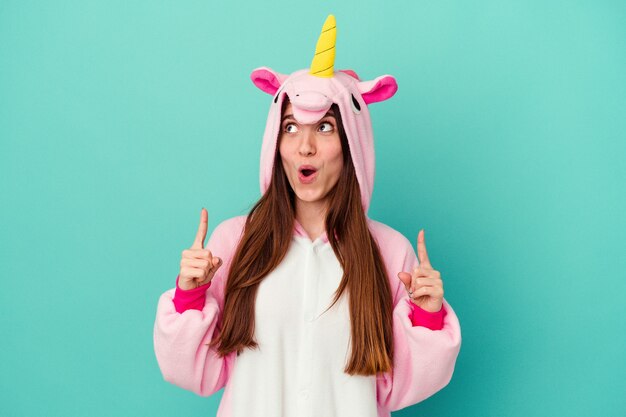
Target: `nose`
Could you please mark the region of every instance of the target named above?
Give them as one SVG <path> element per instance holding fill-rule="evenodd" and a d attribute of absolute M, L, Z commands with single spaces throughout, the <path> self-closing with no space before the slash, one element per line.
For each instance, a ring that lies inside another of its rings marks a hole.
<path fill-rule="evenodd" d="M 316 151 L 315 137 L 315 133 L 313 129 L 306 129 L 303 133 L 299 148 L 299 153 L 304 156 L 314 155 Z"/>

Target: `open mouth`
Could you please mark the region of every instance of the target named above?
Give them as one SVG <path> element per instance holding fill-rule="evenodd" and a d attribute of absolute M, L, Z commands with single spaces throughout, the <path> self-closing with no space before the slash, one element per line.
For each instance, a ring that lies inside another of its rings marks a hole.
<path fill-rule="evenodd" d="M 306 178 L 314 174 L 318 170 L 314 167 L 309 165 L 304 165 L 306 166 L 301 166 L 299 169 L 300 175 Z"/>
<path fill-rule="evenodd" d="M 301 183 L 306 184 L 312 183 L 315 180 L 316 176 L 317 170 L 315 167 L 308 165 L 304 166 L 299 167 L 299 179 Z"/>

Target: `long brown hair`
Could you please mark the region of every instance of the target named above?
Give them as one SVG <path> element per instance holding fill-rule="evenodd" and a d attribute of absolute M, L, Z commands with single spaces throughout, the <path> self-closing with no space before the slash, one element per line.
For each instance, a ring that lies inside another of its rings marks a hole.
<path fill-rule="evenodd" d="M 342 145 L 343 159 L 342 173 L 337 183 L 329 193 L 329 203 L 325 221 L 327 236 L 334 252 L 343 269 L 343 276 L 330 308 L 338 301 L 344 291 L 348 290 L 351 327 L 351 358 L 343 371 L 351 375 L 370 375 L 391 370 L 393 359 L 392 294 L 379 248 L 368 228 L 361 200 L 360 191 L 338 105 L 332 104 Z M 235 253 L 226 281 L 221 331 L 211 344 L 222 358 L 236 349 L 238 356 L 245 347 L 257 348 L 258 344 L 254 339 L 255 299 L 260 282 L 281 263 L 287 252 L 292 239 L 295 216 L 294 193 L 286 177 L 279 151 L 280 146 L 276 146 L 272 178 L 268 189 L 251 210 L 246 220 L 244 231 Z M 284 98 L 281 116 L 285 110 L 289 97 Z"/>

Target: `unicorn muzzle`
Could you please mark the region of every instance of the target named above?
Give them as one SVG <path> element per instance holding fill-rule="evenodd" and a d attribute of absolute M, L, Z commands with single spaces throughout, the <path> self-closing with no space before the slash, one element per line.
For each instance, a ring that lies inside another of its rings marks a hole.
<path fill-rule="evenodd" d="M 301 92 L 289 97 L 295 118 L 301 123 L 307 124 L 314 123 L 321 119 L 324 116 L 331 106 L 333 102 L 330 98 L 320 92 L 312 91 L 305 92 Z"/>
<path fill-rule="evenodd" d="M 290 100 L 293 105 L 304 110 L 311 111 L 327 111 L 332 104 L 332 100 L 325 95 L 319 92 L 313 91 L 308 92 L 296 93 L 294 97 L 290 97 Z"/>

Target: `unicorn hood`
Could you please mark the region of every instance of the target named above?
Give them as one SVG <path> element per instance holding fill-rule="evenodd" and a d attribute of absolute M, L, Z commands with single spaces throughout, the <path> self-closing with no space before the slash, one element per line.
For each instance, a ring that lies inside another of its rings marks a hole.
<path fill-rule="evenodd" d="M 251 80 L 261 90 L 273 96 L 262 143 L 260 162 L 260 185 L 262 195 L 267 189 L 271 180 L 278 136 L 281 125 L 281 111 L 284 98 L 288 96 L 292 106 L 295 119 L 300 123 L 307 124 L 316 122 L 324 116 L 333 103 L 337 103 L 341 116 L 360 189 L 363 209 L 367 214 L 373 189 L 375 168 L 373 133 L 368 107 L 371 103 L 383 101 L 393 96 L 397 90 L 396 80 L 390 75 L 383 75 L 369 81 L 361 81 L 353 70 L 334 70 L 336 31 L 335 16 L 329 15 L 324 24 L 316 46 L 315 54 L 310 68 L 296 71 L 289 75 L 279 73 L 267 67 L 261 67 L 252 71 Z"/>

